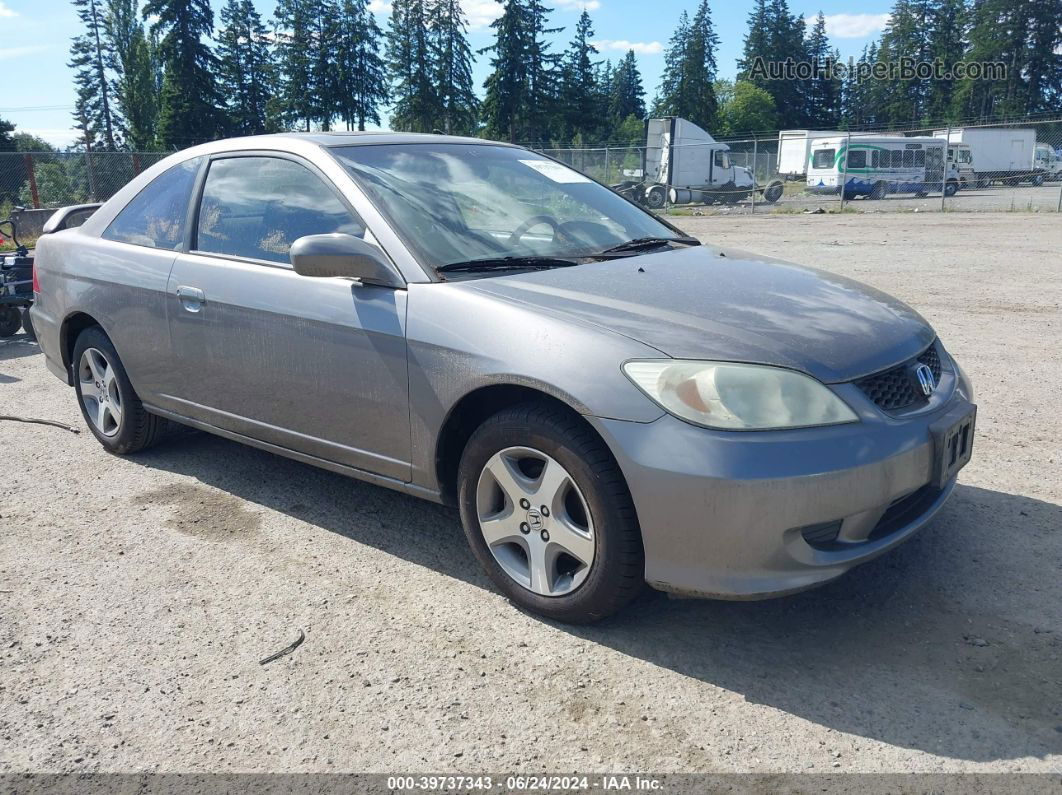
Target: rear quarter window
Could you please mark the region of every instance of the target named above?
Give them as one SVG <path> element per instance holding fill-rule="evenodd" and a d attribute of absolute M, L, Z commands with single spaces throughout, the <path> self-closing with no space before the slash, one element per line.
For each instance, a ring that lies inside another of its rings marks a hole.
<path fill-rule="evenodd" d="M 140 191 L 118 214 L 103 233 L 102 237 L 109 240 L 159 249 L 176 250 L 183 242 L 189 201 L 197 172 L 203 160 L 200 156 L 175 165 L 158 176 Z"/>
<path fill-rule="evenodd" d="M 825 149 L 814 152 L 813 167 L 817 169 L 829 169 L 833 167 L 836 154 L 835 149 Z"/>

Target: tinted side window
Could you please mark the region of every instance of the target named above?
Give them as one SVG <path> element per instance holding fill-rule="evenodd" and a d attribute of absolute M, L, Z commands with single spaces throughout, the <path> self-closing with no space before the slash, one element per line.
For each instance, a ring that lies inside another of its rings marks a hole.
<path fill-rule="evenodd" d="M 904 154 L 903 150 L 892 150 L 891 154 L 892 168 L 903 168 L 903 160 Z"/>
<path fill-rule="evenodd" d="M 849 168 L 858 169 L 866 168 L 867 162 L 867 154 L 866 150 L 853 150 L 849 152 L 848 166 Z"/>
<path fill-rule="evenodd" d="M 365 231 L 364 224 L 349 211 L 329 186 L 304 166 L 289 160 L 270 157 L 236 157 L 212 161 L 204 186 L 199 216 L 196 247 L 197 251 L 282 263 L 289 262 L 288 251 L 295 240 L 306 235 L 340 232 L 362 237 Z"/>
<path fill-rule="evenodd" d="M 102 238 L 125 243 L 170 250 L 175 250 L 183 241 L 188 203 L 197 171 L 203 159 L 193 158 L 170 168 L 154 179 L 122 209 L 103 233 Z"/>

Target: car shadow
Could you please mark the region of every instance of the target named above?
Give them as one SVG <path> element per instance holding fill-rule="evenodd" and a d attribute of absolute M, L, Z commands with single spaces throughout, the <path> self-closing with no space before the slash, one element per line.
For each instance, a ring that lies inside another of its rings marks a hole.
<path fill-rule="evenodd" d="M 41 353 L 41 350 L 36 341 L 32 340 L 24 332 L 13 336 L 0 339 L 0 361 L 12 360 Z"/>
<path fill-rule="evenodd" d="M 786 598 L 760 602 L 679 600 L 651 591 L 620 615 L 590 627 L 553 626 L 558 630 L 741 695 L 747 702 L 769 706 L 831 729 L 906 748 L 971 761 L 1010 760 L 1062 752 L 1062 628 L 1059 624 L 1057 532 L 1062 525 L 1062 507 L 1026 497 L 961 485 L 932 526 L 901 547 L 822 588 Z M 223 491 L 485 589 L 493 588 L 467 548 L 455 511 L 205 434 L 187 433 L 135 459 L 147 466 L 188 475 Z"/>

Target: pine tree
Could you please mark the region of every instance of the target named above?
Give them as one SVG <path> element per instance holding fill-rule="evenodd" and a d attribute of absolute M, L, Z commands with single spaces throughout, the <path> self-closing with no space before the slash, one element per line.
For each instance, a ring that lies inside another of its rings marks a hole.
<path fill-rule="evenodd" d="M 157 131 L 158 141 L 163 148 L 180 148 L 215 138 L 224 132 L 223 119 L 218 109 L 220 100 L 214 79 L 217 63 L 206 41 L 211 35 L 213 27 L 213 14 L 208 0 L 148 0 L 143 15 L 158 17 L 151 29 L 161 35 L 160 51 L 164 66 Z"/>
<path fill-rule="evenodd" d="M 609 116 L 616 124 L 632 116 L 642 121 L 646 116 L 645 93 L 634 50 L 629 50 L 619 64 L 612 75 L 609 102 Z"/>
<path fill-rule="evenodd" d="M 140 19 L 138 0 L 107 0 L 104 25 L 110 58 L 107 66 L 115 75 L 112 84 L 112 90 L 120 115 L 120 125 L 126 145 L 133 151 L 144 151 L 152 148 L 155 144 L 159 86 L 161 79 L 161 64 Z"/>
<path fill-rule="evenodd" d="M 738 61 L 739 80 L 747 80 L 771 94 L 779 116 L 779 124 L 786 127 L 798 127 L 806 124 L 804 95 L 808 88 L 803 81 L 771 79 L 753 70 L 758 61 L 784 63 L 790 59 L 795 63 L 808 60 L 805 39 L 806 24 L 803 17 L 791 13 L 786 0 L 758 0 L 748 16 L 749 29 L 744 41 L 743 57 Z"/>
<path fill-rule="evenodd" d="M 387 57 L 391 78 L 392 109 L 391 126 L 396 129 L 417 132 L 430 132 L 438 127 L 440 105 L 435 83 L 435 66 L 429 36 L 426 0 L 393 0 L 391 20 L 387 38 Z"/>
<path fill-rule="evenodd" d="M 383 34 L 368 9 L 366 0 L 342 0 L 339 10 L 339 26 L 335 57 L 337 74 L 338 114 L 349 129 L 364 130 L 366 123 L 380 124 L 379 107 L 388 97 L 385 63 L 379 54 L 380 42 Z"/>
<path fill-rule="evenodd" d="M 965 0 L 932 0 L 929 5 L 931 20 L 928 36 L 928 48 L 930 57 L 950 72 L 956 63 L 963 60 L 966 48 L 965 28 L 966 24 L 966 11 Z M 937 123 L 950 117 L 958 82 L 953 79 L 932 81 L 928 87 L 925 100 L 925 115 Z"/>
<path fill-rule="evenodd" d="M 299 125 L 309 132 L 312 122 L 319 116 L 319 104 L 315 92 L 316 85 L 315 70 L 317 62 L 316 52 L 319 44 L 314 34 L 318 12 L 316 8 L 319 0 L 278 0 L 274 13 L 275 55 L 279 75 L 278 108 L 285 122 L 290 126 Z"/>
<path fill-rule="evenodd" d="M 714 89 L 716 73 L 715 49 L 718 45 L 718 37 L 714 32 L 707 0 L 701 0 L 692 22 L 683 10 L 677 28 L 670 41 L 665 57 L 665 66 L 661 83 L 654 105 L 654 115 L 679 116 L 688 119 L 708 131 L 713 124 L 718 104 Z"/>
<path fill-rule="evenodd" d="M 603 126 L 605 106 L 601 103 L 603 96 L 597 83 L 597 69 L 591 57 L 599 53 L 591 42 L 594 33 L 589 13 L 584 8 L 575 27 L 575 35 L 563 57 L 561 70 L 560 109 L 562 132 L 565 139 L 570 141 L 578 134 L 584 140 L 595 140 Z"/>
<path fill-rule="evenodd" d="M 545 36 L 561 30 L 546 28 L 548 11 L 538 0 L 503 0 L 503 14 L 490 25 L 496 32 L 495 43 L 479 52 L 490 52 L 492 72 L 485 81 L 486 96 L 483 105 L 487 136 L 515 141 L 539 142 L 546 139 L 552 126 L 557 94 L 555 88 L 557 57 L 550 52 Z"/>
<path fill-rule="evenodd" d="M 886 62 L 911 59 L 916 63 L 928 60 L 928 8 L 925 0 L 897 0 L 893 7 L 889 21 L 882 35 L 879 47 L 879 59 Z M 909 125 L 917 123 L 924 118 L 926 86 L 922 81 L 899 76 L 879 83 L 880 113 L 887 123 L 897 125 Z"/>
<path fill-rule="evenodd" d="M 429 33 L 434 68 L 438 107 L 441 114 L 439 120 L 441 128 L 446 134 L 459 133 L 469 134 L 475 131 L 478 119 L 478 102 L 473 85 L 472 72 L 472 54 L 467 41 L 465 17 L 458 0 L 435 0 L 428 13 Z"/>
<path fill-rule="evenodd" d="M 221 28 L 218 34 L 218 85 L 226 104 L 229 131 L 239 135 L 254 135 L 271 131 L 275 126 L 269 118 L 267 106 L 276 91 L 276 73 L 272 58 L 267 30 L 251 0 L 228 0 L 220 14 Z"/>
<path fill-rule="evenodd" d="M 820 129 L 831 129 L 837 126 L 840 120 L 841 88 L 839 80 L 825 73 L 829 61 L 835 57 L 831 49 L 826 31 L 826 23 L 824 15 L 820 12 L 808 37 L 805 46 L 809 60 L 816 65 L 818 72 L 807 84 L 804 96 L 805 102 L 804 116 L 808 125 Z"/>
<path fill-rule="evenodd" d="M 84 32 L 73 39 L 69 66 L 76 70 L 74 79 L 76 90 L 75 110 L 76 128 L 81 129 L 90 147 L 112 151 L 116 150 L 118 142 L 117 131 L 118 125 L 111 99 L 111 87 L 106 67 L 113 59 L 106 35 L 104 11 L 100 0 L 73 0 L 79 19 L 84 26 Z"/>

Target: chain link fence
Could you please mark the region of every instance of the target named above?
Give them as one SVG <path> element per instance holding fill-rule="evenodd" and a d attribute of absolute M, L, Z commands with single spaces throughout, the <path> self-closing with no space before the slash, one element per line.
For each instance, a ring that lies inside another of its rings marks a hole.
<path fill-rule="evenodd" d="M 1049 121 L 888 132 L 788 131 L 778 135 L 691 145 L 617 146 L 571 149 L 538 149 L 658 212 L 679 214 L 714 214 L 933 211 L 1062 212 L 1062 119 Z M 160 152 L 1 152 L 0 157 L 0 219 L 14 206 L 43 209 L 108 199 L 136 175 L 168 155 Z"/>
<path fill-rule="evenodd" d="M 885 132 L 789 131 L 773 136 L 684 145 L 669 143 L 654 147 L 606 147 L 587 149 L 538 149 L 547 154 L 620 191 L 652 209 L 671 214 L 707 214 L 970 211 L 975 212 L 1062 212 L 1062 121 L 1057 120 L 988 125 L 971 125 Z M 666 177 L 680 172 L 684 179 Z"/>

